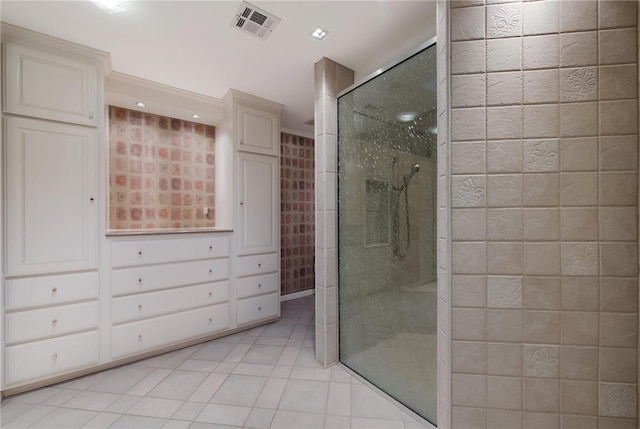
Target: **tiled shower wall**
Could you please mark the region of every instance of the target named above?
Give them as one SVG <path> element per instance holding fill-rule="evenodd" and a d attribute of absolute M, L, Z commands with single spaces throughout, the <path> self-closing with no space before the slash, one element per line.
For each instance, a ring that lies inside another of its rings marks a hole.
<path fill-rule="evenodd" d="M 314 265 L 315 245 L 315 218 L 314 189 L 315 172 L 314 161 L 314 139 L 281 132 L 281 171 L 281 295 L 313 289 L 315 285 Z"/>
<path fill-rule="evenodd" d="M 452 428 L 637 428 L 638 262 L 638 138 L 637 1 L 550 0 L 509 2 L 464 0 L 450 3 L 451 167 L 452 369 Z"/>

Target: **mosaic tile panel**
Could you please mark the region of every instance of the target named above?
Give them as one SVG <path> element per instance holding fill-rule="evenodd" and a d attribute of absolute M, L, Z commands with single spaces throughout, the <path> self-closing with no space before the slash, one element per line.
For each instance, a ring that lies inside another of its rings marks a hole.
<path fill-rule="evenodd" d="M 208 228 L 214 226 L 215 212 L 214 204 L 215 196 L 215 127 L 118 107 L 109 106 L 109 229 L 114 230 L 139 230 L 177 228 Z"/>
<path fill-rule="evenodd" d="M 282 295 L 313 289 L 315 285 L 314 265 L 315 261 L 315 215 L 314 192 L 315 186 L 314 139 L 302 137 L 281 132 L 281 273 Z"/>

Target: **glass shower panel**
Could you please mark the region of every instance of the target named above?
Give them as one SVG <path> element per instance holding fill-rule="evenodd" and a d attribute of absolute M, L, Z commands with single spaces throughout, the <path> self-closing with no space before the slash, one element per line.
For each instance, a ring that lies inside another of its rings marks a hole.
<path fill-rule="evenodd" d="M 436 178 L 436 45 L 432 45 L 338 98 L 338 159 L 339 345 L 340 361 L 357 373 L 429 421 L 436 423 Z"/>

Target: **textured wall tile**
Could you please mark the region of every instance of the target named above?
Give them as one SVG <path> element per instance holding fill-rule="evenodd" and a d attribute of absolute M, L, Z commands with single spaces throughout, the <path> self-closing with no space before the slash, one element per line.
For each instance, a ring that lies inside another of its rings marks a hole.
<path fill-rule="evenodd" d="M 598 410 L 598 383 L 585 381 L 569 381 L 563 380 L 561 386 L 562 395 L 561 398 L 561 412 L 568 414 L 596 415 Z"/>
<path fill-rule="evenodd" d="M 633 63 L 637 62 L 637 32 L 636 28 L 630 28 L 626 29 L 604 30 L 599 32 L 599 60 L 600 64 L 616 64 Z"/>
<path fill-rule="evenodd" d="M 452 176 L 452 207 L 482 207 L 485 205 L 486 187 L 484 176 Z"/>
<path fill-rule="evenodd" d="M 509 140 L 505 141 L 490 141 L 486 143 L 487 153 L 487 172 L 492 173 L 505 173 L 516 172 L 518 173 L 522 171 L 522 141 L 518 140 Z"/>
<path fill-rule="evenodd" d="M 558 378 L 560 373 L 560 350 L 558 346 L 550 346 L 528 345 L 524 344 L 524 376 L 527 377 L 554 378 Z"/>
<path fill-rule="evenodd" d="M 590 30 L 595 30 L 597 27 L 597 0 L 582 0 L 580 1 L 560 1 L 560 32 L 568 32 Z"/>
<path fill-rule="evenodd" d="M 633 1 L 617 0 L 600 0 L 598 8 L 599 28 L 613 28 L 632 27 L 637 25 L 637 19 L 638 13 L 637 6 L 637 2 Z"/>
<path fill-rule="evenodd" d="M 524 277 L 524 309 L 555 310 L 560 309 L 560 278 L 556 277 Z"/>
<path fill-rule="evenodd" d="M 482 374 L 486 372 L 486 367 L 487 345 L 483 342 L 453 341 L 451 353 L 452 359 L 452 371 L 456 373 L 461 373 Z"/>
<path fill-rule="evenodd" d="M 573 380 L 584 380 L 586 381 L 598 379 L 598 347 L 566 346 L 562 345 L 561 348 L 561 378 Z"/>
<path fill-rule="evenodd" d="M 500 208 L 498 209 L 487 209 L 487 239 L 493 241 L 501 241 L 522 240 L 522 209 L 518 208 Z"/>
<path fill-rule="evenodd" d="M 523 75 L 524 87 L 524 103 L 553 103 L 559 101 L 559 71 L 557 70 L 543 70 L 525 71 Z"/>
<path fill-rule="evenodd" d="M 487 306 L 490 308 L 522 308 L 522 277 L 517 276 L 511 277 L 501 277 L 489 276 L 487 280 Z"/>
<path fill-rule="evenodd" d="M 494 408 L 520 410 L 522 407 L 522 378 L 518 377 L 487 376 L 487 407 Z"/>
<path fill-rule="evenodd" d="M 563 277 L 561 283 L 561 294 L 562 310 L 588 311 L 598 311 L 599 307 L 599 283 L 597 277 Z"/>
<path fill-rule="evenodd" d="M 558 241 L 560 238 L 560 210 L 556 208 L 526 208 L 523 212 L 523 220 L 524 229 L 523 236 L 525 240 L 548 241 Z"/>
<path fill-rule="evenodd" d="M 485 71 L 485 40 L 479 41 L 451 42 L 451 57 L 450 70 L 452 74 L 458 74 L 479 73 Z"/>
<path fill-rule="evenodd" d="M 495 6 L 487 6 L 486 9 L 487 31 L 486 32 L 487 38 L 495 38 L 520 36 L 522 31 L 522 20 L 521 7 L 519 3 L 508 4 Z"/>
<path fill-rule="evenodd" d="M 524 410 L 530 411 L 553 412 L 558 412 L 560 407 L 560 397 L 559 380 L 551 379 L 529 378 L 524 378 Z"/>
<path fill-rule="evenodd" d="M 487 40 L 486 44 L 486 67 L 487 71 L 499 71 L 520 70 L 522 66 L 522 42 L 520 38 L 510 38 L 508 39 L 503 39 Z"/>
<path fill-rule="evenodd" d="M 581 138 L 564 138 L 560 140 L 560 158 L 563 171 L 596 171 L 598 168 L 599 156 L 598 137 L 583 137 Z"/>
<path fill-rule="evenodd" d="M 560 200 L 560 175 L 556 173 L 540 173 L 536 174 L 524 174 L 523 185 L 523 202 L 525 207 L 554 207 L 558 205 Z"/>
<path fill-rule="evenodd" d="M 554 311 L 528 310 L 524 312 L 524 342 L 535 344 L 558 344 L 560 341 L 560 311 Z"/>
<path fill-rule="evenodd" d="M 599 231 L 600 239 L 604 241 L 636 241 L 638 238 L 638 220 L 636 207 L 601 207 L 599 210 Z"/>
<path fill-rule="evenodd" d="M 486 243 L 462 242 L 455 242 L 451 244 L 452 266 L 452 270 L 454 274 L 484 274 L 486 271 Z"/>
<path fill-rule="evenodd" d="M 459 9 L 452 9 L 450 21 L 451 22 L 450 31 L 450 36 L 452 41 L 483 39 L 485 34 L 485 30 L 484 7 L 480 6 L 478 7 L 471 7 Z"/>
<path fill-rule="evenodd" d="M 559 139 L 550 139 L 548 140 L 529 140 L 523 142 L 523 170 L 526 172 L 547 172 L 558 171 L 559 167 Z M 527 133 L 527 122 L 526 117 L 527 113 L 527 108 L 525 108 L 525 137 Z M 557 122 L 557 118 L 558 110 L 554 109 L 556 117 L 555 121 Z"/>
<path fill-rule="evenodd" d="M 637 335 L 638 329 L 638 318 L 637 314 L 609 313 L 600 313 L 600 346 L 627 347 L 637 347 L 638 341 Z"/>
<path fill-rule="evenodd" d="M 560 429 L 560 415 L 556 413 L 525 412 L 523 418 L 523 423 L 525 428 L 535 428 L 556 429 Z"/>
<path fill-rule="evenodd" d="M 553 68 L 559 66 L 559 57 L 558 53 L 559 45 L 559 39 L 558 35 L 545 35 L 541 36 L 527 36 L 523 38 L 523 69 L 534 69 Z"/>
<path fill-rule="evenodd" d="M 551 138 L 558 137 L 560 132 L 559 113 L 559 106 L 556 104 L 548 104 L 546 105 L 524 105 L 523 110 L 524 121 L 523 128 L 523 134 L 524 138 Z"/>
<path fill-rule="evenodd" d="M 561 248 L 562 274 L 569 276 L 592 276 L 598 274 L 598 246 L 596 242 L 586 242 L 566 243 L 561 243 Z"/>
<path fill-rule="evenodd" d="M 469 428 L 486 429 L 486 410 L 483 409 L 460 407 L 452 407 L 451 414 L 452 412 L 452 427 Z"/>
<path fill-rule="evenodd" d="M 453 275 L 451 282 L 451 298 L 453 307 L 486 307 L 486 276 L 457 275 Z"/>
<path fill-rule="evenodd" d="M 598 429 L 598 418 L 591 416 L 567 415 L 562 414 L 561 417 L 561 422 L 562 428 L 571 429 Z"/>
<path fill-rule="evenodd" d="M 637 429 L 637 423 L 635 419 L 623 418 L 601 417 L 597 419 L 598 427 L 600 429 Z"/>
<path fill-rule="evenodd" d="M 558 20 L 559 2 L 556 0 L 548 0 L 546 1 L 524 2 L 522 6 L 523 20 L 523 35 L 537 35 L 558 32 L 559 27 Z"/>
<path fill-rule="evenodd" d="M 600 311 L 611 312 L 638 312 L 638 302 L 637 298 L 638 292 L 637 280 L 634 278 L 615 278 L 601 277 L 600 282 Z"/>
<path fill-rule="evenodd" d="M 576 33 L 564 33 L 560 35 L 559 47 L 560 53 L 560 66 L 563 67 L 589 66 L 598 64 L 598 33 L 594 31 L 590 32 Z"/>
<path fill-rule="evenodd" d="M 561 236 L 563 241 L 583 241 L 598 240 L 598 210 L 596 207 L 574 208 L 569 208 L 563 207 L 561 211 Z"/>
<path fill-rule="evenodd" d="M 473 6 L 482 5 L 484 4 L 484 0 L 451 0 L 450 4 L 452 9 L 457 8 Z"/>
<path fill-rule="evenodd" d="M 598 173 L 562 173 L 561 176 L 562 183 L 561 188 L 561 202 L 562 206 L 596 206 L 598 203 Z"/>
<path fill-rule="evenodd" d="M 600 173 L 600 183 L 599 187 L 600 205 L 604 205 L 621 206 L 625 205 L 630 206 L 634 206 L 638 203 L 637 188 L 637 173 Z"/>
<path fill-rule="evenodd" d="M 487 347 L 487 374 L 493 375 L 516 376 L 522 376 L 523 372 L 523 348 L 522 344 L 496 343 L 488 343 Z"/>
<path fill-rule="evenodd" d="M 524 274 L 532 275 L 551 276 L 560 274 L 560 243 L 546 243 L 524 242 Z"/>
<path fill-rule="evenodd" d="M 485 138 L 485 110 L 482 108 L 466 108 L 462 109 L 451 109 L 451 137 L 452 141 L 481 140 Z"/>
<path fill-rule="evenodd" d="M 599 377 L 600 381 L 607 382 L 637 383 L 637 350 L 634 348 L 615 348 L 601 347 L 599 351 Z"/>
<path fill-rule="evenodd" d="M 521 275 L 523 269 L 522 243 L 508 242 L 487 242 L 487 274 L 504 274 Z"/>
<path fill-rule="evenodd" d="M 465 241 L 486 240 L 486 213 L 485 209 L 466 209 L 454 208 L 452 211 L 451 218 L 452 240 Z"/>
<path fill-rule="evenodd" d="M 489 408 L 487 411 L 487 428 L 499 428 L 522 429 L 522 411 Z"/>
<path fill-rule="evenodd" d="M 598 129 L 598 103 L 572 103 L 568 104 L 560 104 L 560 111 L 561 136 L 566 137 L 570 137 L 593 136 L 597 135 Z"/>
<path fill-rule="evenodd" d="M 634 277 L 638 275 L 638 248 L 637 243 L 633 242 L 627 243 L 600 243 L 600 274 L 605 276 Z"/>
<path fill-rule="evenodd" d="M 634 384 L 608 383 L 599 383 L 599 416 L 622 417 L 627 417 L 632 418 L 636 417 L 637 403 L 637 386 Z"/>
<path fill-rule="evenodd" d="M 522 310 L 498 309 L 487 309 L 487 340 L 494 342 L 522 342 L 523 335 L 522 314 Z"/>
<path fill-rule="evenodd" d="M 603 66 L 599 67 L 599 92 L 601 100 L 618 100 L 638 97 L 638 80 L 637 65 L 625 65 Z"/>
<path fill-rule="evenodd" d="M 452 397 L 451 401 L 452 405 L 478 407 L 486 407 L 486 376 L 461 374 L 452 374 Z"/>
<path fill-rule="evenodd" d="M 598 67 L 582 67 L 580 68 L 561 69 L 560 74 L 560 100 L 564 102 L 593 101 L 597 99 L 598 95 Z"/>
<path fill-rule="evenodd" d="M 522 205 L 522 174 L 505 174 L 499 175 L 495 174 L 491 174 L 486 177 L 487 185 L 487 207 L 518 207 Z"/>
<path fill-rule="evenodd" d="M 485 172 L 485 144 L 482 142 L 471 142 L 467 143 L 451 143 L 451 174 L 477 174 Z"/>
<path fill-rule="evenodd" d="M 638 166 L 636 160 L 638 156 L 638 137 L 634 135 L 632 136 L 609 136 L 600 138 L 600 170 L 637 170 Z"/>
<path fill-rule="evenodd" d="M 576 312 L 564 311 L 562 315 L 561 325 L 561 338 L 562 344 L 569 345 L 598 346 L 598 313 L 594 312 Z"/>
<path fill-rule="evenodd" d="M 451 107 L 469 107 L 484 106 L 486 95 L 485 78 L 484 74 L 472 74 L 470 75 L 455 75 L 451 77 Z"/>
<path fill-rule="evenodd" d="M 487 121 L 487 139 L 492 140 L 502 140 L 522 137 L 522 107 L 518 106 L 511 107 L 491 107 L 486 109 Z"/>
<path fill-rule="evenodd" d="M 620 101 L 604 101 L 600 103 L 600 133 L 604 135 L 625 134 L 638 134 L 638 100 L 622 100 Z"/>
<path fill-rule="evenodd" d="M 503 105 L 522 104 L 522 72 L 503 72 L 501 73 L 487 73 L 487 105 Z"/>

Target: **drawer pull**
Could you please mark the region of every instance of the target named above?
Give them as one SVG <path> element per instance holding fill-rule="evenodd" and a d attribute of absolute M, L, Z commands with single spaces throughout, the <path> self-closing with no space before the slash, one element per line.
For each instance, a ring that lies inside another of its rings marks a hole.
<path fill-rule="evenodd" d="M 143 334 L 139 334 L 138 337 L 139 341 L 141 341 L 143 336 L 141 335 Z"/>
<path fill-rule="evenodd" d="M 209 318 L 209 323 L 213 322 L 212 321 L 212 318 Z"/>
<path fill-rule="evenodd" d="M 53 319 L 51 323 L 53 324 L 51 325 L 56 325 L 57 323 L 57 319 Z"/>
<path fill-rule="evenodd" d="M 55 360 L 53 361 L 57 360 L 58 356 L 57 352 L 56 354 L 55 352 L 52 356 L 52 360 Z"/>
<path fill-rule="evenodd" d="M 209 246 L 209 250 L 213 250 L 213 246 Z"/>
<path fill-rule="evenodd" d="M 258 307 L 258 311 L 261 311 L 261 307 Z"/>
<path fill-rule="evenodd" d="M 142 278 L 139 278 L 138 281 L 138 283 L 141 283 L 142 282 Z"/>
<path fill-rule="evenodd" d="M 213 293 L 211 292 L 209 292 L 209 297 L 212 297 Z"/>
<path fill-rule="evenodd" d="M 57 287 L 55 287 L 51 289 L 52 294 L 55 294 L 57 291 Z"/>
<path fill-rule="evenodd" d="M 213 269 L 209 269 L 209 270 L 210 275 L 213 271 Z"/>
<path fill-rule="evenodd" d="M 260 284 L 258 284 L 258 288 L 261 288 L 262 285 Z"/>
<path fill-rule="evenodd" d="M 142 307 L 141 303 L 139 306 L 138 304 L 138 309 L 141 310 L 142 310 L 143 305 Z"/>
<path fill-rule="evenodd" d="M 261 263 L 258 263 L 258 267 L 261 267 Z"/>
<path fill-rule="evenodd" d="M 138 251 L 138 255 L 141 256 L 143 255 L 143 252 L 142 251 Z"/>

